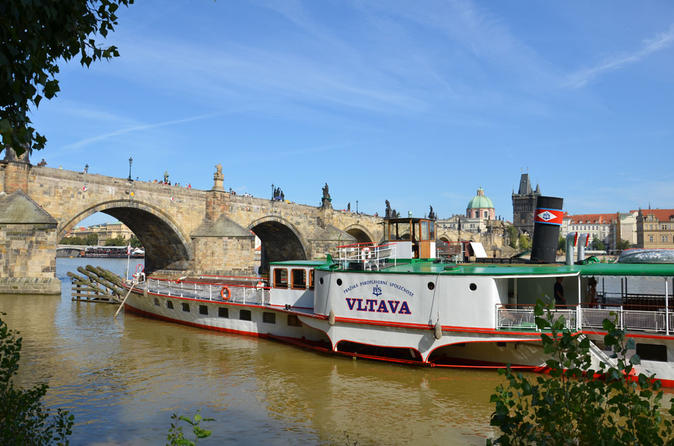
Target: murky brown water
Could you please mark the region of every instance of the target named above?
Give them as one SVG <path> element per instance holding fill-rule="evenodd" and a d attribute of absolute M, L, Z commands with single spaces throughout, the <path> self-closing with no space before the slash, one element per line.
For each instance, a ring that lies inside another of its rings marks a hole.
<path fill-rule="evenodd" d="M 61 297 L 21 296 L 0 296 L 0 306 L 10 327 L 20 330 L 24 340 L 19 382 L 28 386 L 40 381 L 50 384 L 47 404 L 72 410 L 76 421 L 71 444 L 165 444 L 171 413 L 191 414 L 198 409 L 217 420 L 207 425 L 214 433 L 204 444 L 372 444 L 484 444 L 485 438 L 493 432 L 488 423 L 492 408 L 488 400 L 494 388 L 503 379 L 494 371 L 426 369 L 322 355 L 271 341 L 212 332 L 123 314 L 113 321 L 114 305 L 71 302 L 68 281 Z M 57 275 L 64 280 L 66 271 L 96 261 L 103 267 L 122 273 L 126 266 L 126 260 L 57 259 Z"/>

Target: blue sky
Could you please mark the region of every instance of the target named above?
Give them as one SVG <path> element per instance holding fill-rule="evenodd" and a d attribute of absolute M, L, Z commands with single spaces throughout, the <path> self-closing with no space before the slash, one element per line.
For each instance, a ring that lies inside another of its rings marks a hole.
<path fill-rule="evenodd" d="M 358 205 L 360 211 L 382 213 L 386 198 L 401 213 L 425 214 L 431 204 L 442 219 L 463 211 L 480 186 L 494 202 L 497 215 L 512 219 L 511 193 L 525 170 L 546 195 L 563 196 L 565 210 L 572 213 L 613 212 L 646 207 L 674 208 L 672 148 L 674 115 L 674 2 L 664 1 L 499 1 L 493 2 L 368 0 L 274 1 L 196 0 L 171 2 L 143 0 L 120 13 L 118 30 L 107 40 L 119 47 L 121 57 L 84 69 L 77 62 L 62 66 L 58 98 L 43 102 L 32 118 L 37 127 L 49 139 L 45 150 L 32 156 L 34 163 L 44 157 L 51 167 L 79 170 L 89 163 L 91 173 L 127 177 L 129 156 L 133 157 L 133 176 L 145 180 L 159 179 L 168 170 L 172 181 L 210 190 L 215 164 L 222 162 L 226 188 L 268 199 L 272 183 L 282 187 L 288 200 L 318 206 L 323 184 L 328 182 L 335 209 Z"/>

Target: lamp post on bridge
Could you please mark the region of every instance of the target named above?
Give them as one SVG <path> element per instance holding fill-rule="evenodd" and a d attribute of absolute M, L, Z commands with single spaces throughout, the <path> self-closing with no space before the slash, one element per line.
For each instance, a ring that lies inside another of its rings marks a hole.
<path fill-rule="evenodd" d="M 133 159 L 131 156 L 129 159 L 129 172 L 128 181 L 133 181 L 131 174 L 131 170 Z"/>

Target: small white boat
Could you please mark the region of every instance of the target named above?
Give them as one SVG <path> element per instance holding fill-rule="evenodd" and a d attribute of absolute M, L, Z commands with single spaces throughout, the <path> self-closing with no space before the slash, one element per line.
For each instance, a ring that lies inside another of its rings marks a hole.
<path fill-rule="evenodd" d="M 634 339 L 641 362 L 636 371 L 655 375 L 666 386 L 674 386 L 674 315 L 670 306 L 670 285 L 674 276 L 674 264 L 595 264 L 577 265 L 541 264 L 448 263 L 435 258 L 434 223 L 431 219 L 387 219 L 386 242 L 380 245 L 360 244 L 340 247 L 338 257 L 319 261 L 287 261 L 271 263 L 269 282 L 253 277 L 201 277 L 178 282 L 151 278 L 135 286 L 125 304 L 126 309 L 146 316 L 212 330 L 272 338 L 325 352 L 422 366 L 495 368 L 510 364 L 515 368 L 544 372 L 546 359 L 534 321 L 533 306 L 539 298 L 552 303 L 555 280 L 560 277 L 567 302 L 553 311 L 556 317 L 563 316 L 569 329 L 587 335 L 594 343 L 591 350 L 594 362 L 611 360 L 602 350 L 602 319 L 617 317 L 620 326 Z M 594 300 L 588 293 L 591 283 L 608 276 L 618 276 L 623 280 L 643 276 L 662 277 L 662 293 L 649 295 L 628 294 L 627 285 L 618 296 L 601 290 Z"/>

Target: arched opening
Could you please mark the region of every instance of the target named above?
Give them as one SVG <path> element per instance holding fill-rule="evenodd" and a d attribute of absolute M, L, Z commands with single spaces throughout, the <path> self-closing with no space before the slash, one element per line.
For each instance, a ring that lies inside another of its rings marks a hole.
<path fill-rule="evenodd" d="M 269 262 L 288 260 L 307 260 L 307 254 L 302 242 L 294 230 L 285 224 L 275 220 L 270 220 L 252 224 L 250 228 L 261 241 L 260 269 L 259 272 L 266 275 L 269 271 Z"/>
<path fill-rule="evenodd" d="M 167 216 L 162 215 L 160 211 L 142 203 L 134 202 L 130 205 L 128 201 L 104 203 L 86 210 L 72 219 L 59 230 L 59 238 L 64 237 L 68 231 L 81 221 L 99 212 L 110 216 L 127 226 L 138 240 L 144 249 L 145 262 L 145 273 L 149 274 L 158 270 L 176 270 L 181 271 L 189 269 L 190 254 L 188 244 L 174 223 Z"/>
<path fill-rule="evenodd" d="M 350 227 L 345 230 L 348 234 L 354 237 L 357 241 L 357 243 L 374 243 L 374 240 L 370 237 L 366 231 L 361 228 L 353 226 L 355 227 Z"/>

